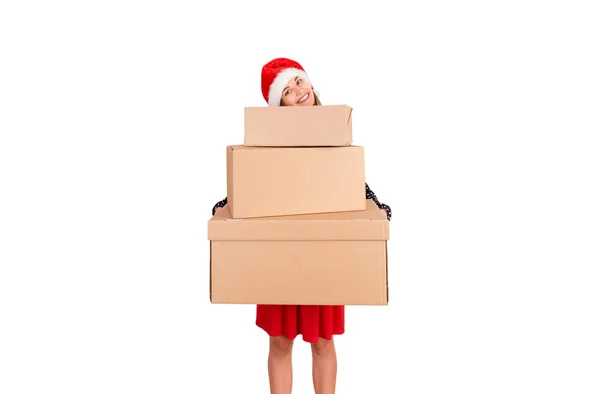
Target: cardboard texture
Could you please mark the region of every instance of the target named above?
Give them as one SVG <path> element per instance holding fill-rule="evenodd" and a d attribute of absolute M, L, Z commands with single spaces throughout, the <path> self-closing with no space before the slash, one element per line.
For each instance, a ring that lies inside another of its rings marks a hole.
<path fill-rule="evenodd" d="M 244 111 L 244 146 L 276 147 L 295 146 L 327 146 L 332 147 L 352 145 L 352 108 L 346 105 L 327 105 L 325 106 L 312 106 L 246 107 Z"/>
<path fill-rule="evenodd" d="M 364 149 L 360 146 L 333 147 L 250 147 L 239 145 L 227 146 L 227 199 L 233 218 L 248 218 L 365 210 L 365 174 Z"/>
<path fill-rule="evenodd" d="M 216 213 L 208 222 L 208 237 L 210 241 L 210 298 L 212 303 L 233 304 L 346 305 L 388 305 L 387 260 L 387 241 L 389 237 L 389 223 L 385 213 L 372 200 L 368 200 L 363 196 L 364 210 L 360 211 L 244 219 L 234 219 L 228 206 L 218 209 Z"/>

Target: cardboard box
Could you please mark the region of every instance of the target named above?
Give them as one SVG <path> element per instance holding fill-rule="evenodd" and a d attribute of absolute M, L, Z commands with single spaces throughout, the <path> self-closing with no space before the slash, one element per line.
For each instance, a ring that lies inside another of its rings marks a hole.
<path fill-rule="evenodd" d="M 365 210 L 365 169 L 364 148 L 360 146 L 338 147 L 288 147 L 280 148 L 250 147 L 236 145 L 227 147 L 227 196 L 229 205 L 234 218 L 245 218 Z"/>
<path fill-rule="evenodd" d="M 350 146 L 352 142 L 352 108 L 346 105 L 328 105 L 330 106 L 260 107 L 246 107 L 244 119 L 244 146 Z"/>
<path fill-rule="evenodd" d="M 304 305 L 388 305 L 387 254 L 387 241 L 389 237 L 389 223 L 385 213 L 371 200 L 366 200 L 367 209 L 363 211 L 282 217 L 243 219 L 233 219 L 228 206 L 218 209 L 215 214 L 208 222 L 208 238 L 210 242 L 210 301 L 216 304 L 281 304 Z"/>

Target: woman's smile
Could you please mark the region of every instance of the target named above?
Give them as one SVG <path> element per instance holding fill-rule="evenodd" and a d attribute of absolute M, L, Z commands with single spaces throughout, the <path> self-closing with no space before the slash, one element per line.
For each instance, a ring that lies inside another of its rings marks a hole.
<path fill-rule="evenodd" d="M 297 104 L 301 104 L 305 102 L 310 98 L 309 93 L 306 93 L 300 97 L 297 102 Z"/>

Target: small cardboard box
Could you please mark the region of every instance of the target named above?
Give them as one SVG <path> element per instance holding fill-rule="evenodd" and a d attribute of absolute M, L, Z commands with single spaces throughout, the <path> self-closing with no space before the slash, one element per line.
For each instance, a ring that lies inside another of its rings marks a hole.
<path fill-rule="evenodd" d="M 330 105 L 326 106 L 312 106 L 246 107 L 244 117 L 244 145 L 251 146 L 350 146 L 352 142 L 352 108 L 346 105 Z"/>
<path fill-rule="evenodd" d="M 371 200 L 366 200 L 367 209 L 363 211 L 280 217 L 245 219 L 233 219 L 228 206 L 217 209 L 215 214 L 208 222 L 208 238 L 210 242 L 210 302 L 216 304 L 280 304 L 303 305 L 388 305 L 387 252 L 387 241 L 389 237 L 389 223 L 385 213 Z"/>
<path fill-rule="evenodd" d="M 235 145 L 227 147 L 227 201 L 234 218 L 243 218 L 321 213 L 360 210 L 365 210 L 365 169 L 364 148 L 360 146 L 336 147 L 286 147 L 282 148 L 252 147 Z"/>

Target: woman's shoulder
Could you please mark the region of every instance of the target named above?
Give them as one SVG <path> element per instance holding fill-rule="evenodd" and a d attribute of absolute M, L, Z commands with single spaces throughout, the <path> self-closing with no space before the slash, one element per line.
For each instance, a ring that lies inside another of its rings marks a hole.
<path fill-rule="evenodd" d="M 214 216 L 218 208 L 223 208 L 227 203 L 227 197 L 225 197 L 225 198 L 215 204 L 212 209 L 212 215 Z"/>
<path fill-rule="evenodd" d="M 373 200 L 379 208 L 385 210 L 386 214 L 388 220 L 391 220 L 392 215 L 392 211 L 390 206 L 379 201 L 376 195 L 371 189 L 368 184 L 365 181 L 366 198 L 369 199 Z"/>

